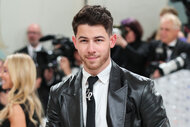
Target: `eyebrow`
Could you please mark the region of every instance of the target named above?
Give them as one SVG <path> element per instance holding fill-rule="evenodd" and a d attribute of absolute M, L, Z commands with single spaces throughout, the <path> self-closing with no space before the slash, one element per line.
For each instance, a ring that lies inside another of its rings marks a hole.
<path fill-rule="evenodd" d="M 103 38 L 104 39 L 106 37 L 102 36 L 96 36 L 95 39 L 99 38 Z"/>
<path fill-rule="evenodd" d="M 77 39 L 87 39 L 87 37 L 81 36 Z"/>
<path fill-rule="evenodd" d="M 96 36 L 94 37 L 95 39 L 99 38 L 103 38 L 104 39 L 106 37 L 102 36 Z M 84 36 L 81 36 L 77 39 L 88 39 L 88 38 Z"/>

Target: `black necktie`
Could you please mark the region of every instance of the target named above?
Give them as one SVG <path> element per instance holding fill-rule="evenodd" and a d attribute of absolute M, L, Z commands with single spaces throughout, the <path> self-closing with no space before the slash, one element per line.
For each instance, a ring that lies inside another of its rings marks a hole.
<path fill-rule="evenodd" d="M 95 127 L 95 102 L 93 94 L 93 87 L 94 83 L 98 80 L 98 77 L 97 76 L 93 77 L 91 75 L 88 79 L 88 85 L 89 85 L 86 92 L 87 108 L 87 116 L 86 123 L 86 127 Z"/>
<path fill-rule="evenodd" d="M 174 46 L 168 46 L 167 45 L 168 49 L 173 50 L 174 48 Z"/>

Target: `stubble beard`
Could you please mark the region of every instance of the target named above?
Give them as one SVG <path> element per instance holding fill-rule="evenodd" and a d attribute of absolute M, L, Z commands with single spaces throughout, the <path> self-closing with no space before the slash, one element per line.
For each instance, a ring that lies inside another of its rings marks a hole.
<path fill-rule="evenodd" d="M 85 69 L 86 67 L 86 69 L 94 71 L 99 70 L 103 67 L 109 58 L 109 54 L 107 51 L 106 55 L 102 56 L 104 57 L 98 56 L 96 61 L 91 62 L 89 61 L 85 58 L 81 58 L 83 62 L 84 66 Z"/>

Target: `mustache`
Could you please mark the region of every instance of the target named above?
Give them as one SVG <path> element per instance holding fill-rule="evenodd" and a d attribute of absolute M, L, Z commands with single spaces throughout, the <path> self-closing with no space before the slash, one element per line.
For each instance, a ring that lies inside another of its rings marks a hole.
<path fill-rule="evenodd" d="M 85 56 L 86 58 L 95 57 L 95 58 L 99 56 L 94 54 L 93 54 L 89 54 Z"/>

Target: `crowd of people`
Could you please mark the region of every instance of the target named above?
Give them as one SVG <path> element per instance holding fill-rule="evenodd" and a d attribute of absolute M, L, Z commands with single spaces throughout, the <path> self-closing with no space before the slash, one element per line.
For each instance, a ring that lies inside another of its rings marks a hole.
<path fill-rule="evenodd" d="M 81 68 L 92 69 L 85 60 L 88 56 L 83 55 L 82 46 L 84 47 L 88 38 L 82 36 L 78 43 L 75 37 L 73 37 L 74 45 L 71 41 L 56 43 L 54 46 L 53 55 L 49 55 L 48 51 L 43 47 L 39 40 L 42 38 L 42 34 L 40 26 L 37 24 L 30 24 L 27 30 L 28 45 L 23 48 L 16 51 L 5 59 L 0 61 L 0 70 L 1 84 L 2 82 L 0 93 L 0 125 L 6 126 L 23 127 L 29 126 L 30 127 L 39 126 L 42 122 L 42 118 L 48 116 L 49 120 L 48 125 L 66 125 L 59 120 L 58 121 L 58 116 L 50 116 L 53 115 L 57 115 L 59 111 L 53 107 L 59 104 L 54 104 L 57 97 L 49 97 L 50 87 L 60 82 L 68 81 L 71 76 L 81 71 Z M 160 26 L 153 35 L 148 39 L 146 41 L 142 39 L 143 35 L 143 28 L 138 20 L 133 18 L 129 18 L 122 20 L 119 28 L 120 34 L 115 34 L 115 44 L 111 48 L 111 59 L 117 64 L 123 68 L 133 72 L 130 76 L 134 73 L 150 78 L 154 79 L 182 69 L 190 69 L 190 33 L 184 33 L 181 29 L 182 25 L 177 12 L 174 8 L 166 7 L 160 13 Z M 73 28 L 76 36 L 84 29 L 96 29 L 91 26 L 98 25 L 93 22 L 89 21 L 79 22 L 78 18 L 73 24 Z M 48 110 L 49 116 L 46 112 L 49 98 L 51 103 Z M 92 28 L 85 26 L 80 26 L 80 23 L 84 24 L 87 22 Z M 105 39 L 101 36 L 97 37 L 97 41 L 101 41 Z M 149 120 L 148 123 L 143 123 L 149 125 L 153 125 Z M 89 50 L 94 48 L 92 44 L 89 48 Z M 63 54 L 59 54 L 60 50 L 65 52 Z M 93 70 L 87 73 L 93 74 Z M 170 126 L 166 121 L 165 125 Z M 105 54 L 110 52 L 105 50 Z M 132 82 L 137 82 L 137 80 L 133 80 Z M 75 27 L 80 31 L 76 31 Z M 65 51 L 69 48 L 69 52 Z M 51 57 L 55 58 L 52 61 Z M 170 63 L 174 60 L 173 64 Z M 55 123 L 56 121 L 61 123 Z M 117 126 L 116 124 L 112 123 L 112 124 Z M 65 121 L 66 118 L 63 116 Z M 137 119 L 138 116 L 134 117 Z M 96 34 L 92 32 L 91 34 Z M 55 55 L 57 53 L 60 55 Z"/>
<path fill-rule="evenodd" d="M 135 73 L 151 78 L 158 78 L 165 75 L 176 71 L 180 69 L 189 69 L 190 61 L 190 47 L 188 35 L 190 33 L 186 33 L 187 37 L 185 35 L 181 30 L 182 25 L 180 20 L 178 16 L 178 12 L 172 7 L 164 7 L 160 13 L 160 22 L 159 24 L 160 28 L 155 32 L 154 36 L 152 36 L 146 41 L 142 41 L 143 29 L 141 25 L 138 20 L 132 18 L 128 18 L 121 21 L 120 32 L 121 30 L 121 35 L 118 35 L 116 46 L 112 50 L 112 58 L 116 63 L 125 68 Z M 170 62 L 173 60 L 177 61 L 175 66 L 175 64 L 171 65 Z M 180 60 L 176 59 L 180 57 Z M 168 67 L 169 65 L 174 67 Z"/>

